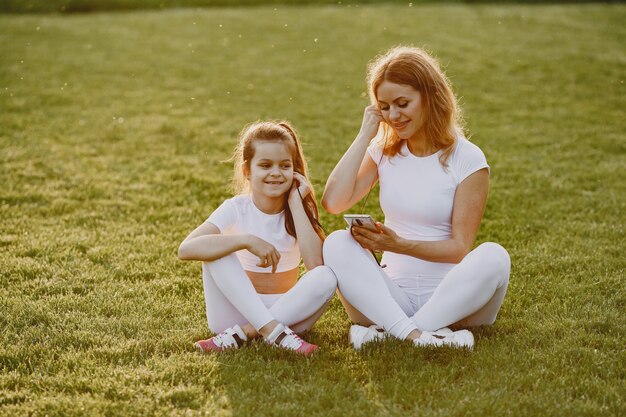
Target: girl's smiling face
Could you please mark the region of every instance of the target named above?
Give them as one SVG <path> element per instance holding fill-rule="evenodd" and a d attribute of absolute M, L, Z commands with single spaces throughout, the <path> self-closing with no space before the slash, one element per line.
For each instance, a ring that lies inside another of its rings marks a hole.
<path fill-rule="evenodd" d="M 422 114 L 421 95 L 419 91 L 409 85 L 398 84 L 385 80 L 377 88 L 376 93 L 378 104 L 385 122 L 390 125 L 401 139 L 408 139 L 412 137 L 419 131 L 422 121 Z"/>
<path fill-rule="evenodd" d="M 254 155 L 249 164 L 249 168 L 246 176 L 249 180 L 253 197 L 257 198 L 273 200 L 281 198 L 290 191 L 293 180 L 293 166 L 292 153 L 286 144 L 281 141 L 271 141 L 259 140 L 254 143 Z"/>

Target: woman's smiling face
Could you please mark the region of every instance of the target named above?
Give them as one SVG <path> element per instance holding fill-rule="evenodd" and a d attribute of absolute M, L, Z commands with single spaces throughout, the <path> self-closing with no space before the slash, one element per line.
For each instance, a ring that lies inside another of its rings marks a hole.
<path fill-rule="evenodd" d="M 377 88 L 376 93 L 378 104 L 385 122 L 390 125 L 399 137 L 404 140 L 411 138 L 419 131 L 422 123 L 422 111 L 421 96 L 420 92 L 411 86 L 402 84 L 398 84 L 385 80 Z"/>

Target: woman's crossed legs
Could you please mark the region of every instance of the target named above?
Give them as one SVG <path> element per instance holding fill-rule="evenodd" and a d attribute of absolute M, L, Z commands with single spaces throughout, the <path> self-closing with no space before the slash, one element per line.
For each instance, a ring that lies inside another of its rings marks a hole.
<path fill-rule="evenodd" d="M 383 269 L 378 266 L 372 256 L 355 241 L 348 231 L 336 231 L 327 238 L 324 245 L 324 262 L 335 272 L 342 301 L 352 322 L 364 325 L 375 324 L 382 327 L 394 336 L 404 340 L 413 331 L 434 331 L 453 324 L 460 324 L 466 326 L 493 324 L 506 294 L 510 271 L 510 258 L 505 249 L 494 243 L 484 243 L 472 251 L 458 264 L 453 267 L 443 279 L 427 302 L 416 311 L 407 294 L 387 276 Z"/>

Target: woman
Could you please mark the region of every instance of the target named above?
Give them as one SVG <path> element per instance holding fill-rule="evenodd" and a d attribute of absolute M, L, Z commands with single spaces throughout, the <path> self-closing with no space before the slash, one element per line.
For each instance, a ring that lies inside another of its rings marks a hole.
<path fill-rule="evenodd" d="M 362 227 L 332 233 L 324 243 L 324 261 L 335 272 L 343 304 L 353 322 L 350 333 L 351 342 L 357 350 L 363 343 L 384 338 L 386 333 L 398 338 L 411 340 L 417 345 L 446 345 L 473 348 L 473 335 L 467 330 L 452 332 L 446 325 L 476 326 L 494 323 L 506 292 L 510 271 L 510 259 L 506 250 L 496 243 L 485 243 L 472 250 L 486 204 L 489 185 L 489 167 L 482 151 L 463 136 L 456 100 L 448 81 L 435 59 L 419 48 L 397 46 L 375 60 L 369 65 L 368 84 L 372 104 L 366 108 L 360 131 L 329 177 L 321 203 L 329 212 L 337 214 L 348 210 L 364 197 L 378 180 L 380 184 L 380 203 L 385 216 L 385 224 L 377 223 L 375 232 Z M 384 251 L 381 269 L 367 250 Z"/>

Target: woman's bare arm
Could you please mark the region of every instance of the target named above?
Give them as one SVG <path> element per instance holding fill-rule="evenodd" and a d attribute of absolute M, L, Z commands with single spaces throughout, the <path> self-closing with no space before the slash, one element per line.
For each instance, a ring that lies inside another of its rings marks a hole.
<path fill-rule="evenodd" d="M 331 213 L 337 214 L 347 210 L 363 198 L 375 183 L 377 179 L 377 166 L 367 153 L 367 147 L 376 134 L 382 118 L 377 106 L 373 105 L 365 109 L 363 124 L 359 133 L 349 148 L 342 157 L 329 176 L 322 198 L 322 206 Z"/>

